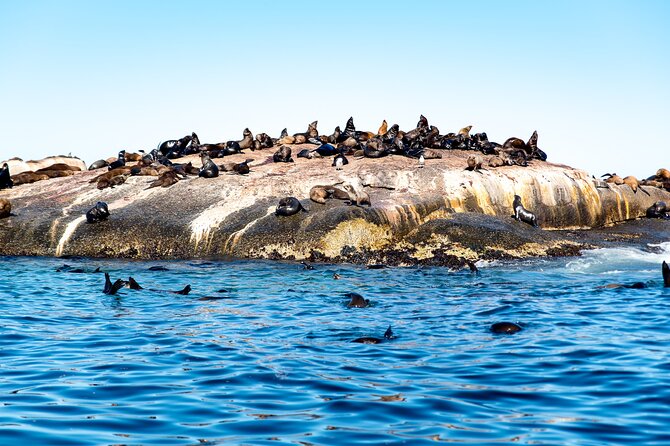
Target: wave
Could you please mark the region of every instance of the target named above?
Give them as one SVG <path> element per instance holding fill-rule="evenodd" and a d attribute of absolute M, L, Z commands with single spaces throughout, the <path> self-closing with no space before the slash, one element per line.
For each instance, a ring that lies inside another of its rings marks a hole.
<path fill-rule="evenodd" d="M 670 242 L 664 242 L 659 244 L 649 244 L 646 249 L 630 247 L 602 248 L 586 251 L 584 251 L 581 257 L 569 261 L 566 265 L 566 269 L 572 272 L 580 272 L 592 274 L 615 274 L 630 271 L 654 271 L 658 268 L 660 271 L 660 264 L 664 261 L 670 262 Z"/>

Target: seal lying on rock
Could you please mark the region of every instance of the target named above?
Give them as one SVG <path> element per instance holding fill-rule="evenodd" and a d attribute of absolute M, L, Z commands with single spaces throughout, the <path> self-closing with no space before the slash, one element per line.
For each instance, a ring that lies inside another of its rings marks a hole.
<path fill-rule="evenodd" d="M 524 208 L 521 202 L 521 197 L 515 194 L 513 204 L 514 214 L 513 218 L 519 221 L 522 221 L 531 225 L 538 228 L 537 217 L 533 213 Z"/>
<path fill-rule="evenodd" d="M 304 208 L 298 199 L 294 197 L 287 197 L 281 199 L 275 211 L 275 215 L 280 216 L 291 216 L 296 214 L 302 210 L 304 212 L 308 212 L 308 210 Z"/>
<path fill-rule="evenodd" d="M 283 145 L 273 154 L 273 160 L 275 163 L 280 162 L 284 162 L 286 163 L 291 162 L 295 162 L 291 156 L 291 148 L 287 146 Z"/>
<path fill-rule="evenodd" d="M 8 163 L 4 163 L 2 167 L 1 169 L 0 167 L 0 189 L 12 188 L 14 183 L 13 182 L 10 175 Z"/>
<path fill-rule="evenodd" d="M 104 202 L 99 201 L 93 208 L 89 209 L 86 214 L 86 218 L 88 223 L 95 223 L 107 219 L 110 215 L 107 204 Z"/>
<path fill-rule="evenodd" d="M 11 212 L 11 202 L 7 199 L 4 198 L 0 198 L 0 219 L 5 218 L 9 216 Z"/>
<path fill-rule="evenodd" d="M 365 191 L 361 190 L 357 190 L 350 184 L 346 184 L 342 186 L 344 190 L 348 195 L 349 205 L 355 205 L 361 207 L 364 205 L 371 206 L 370 197 Z"/>
<path fill-rule="evenodd" d="M 118 156 L 117 160 L 109 164 L 108 169 L 108 170 L 112 170 L 121 167 L 125 166 L 125 150 L 121 150 L 118 154 Z"/>
<path fill-rule="evenodd" d="M 664 201 L 657 201 L 646 210 L 646 218 L 653 218 L 670 219 L 670 210 Z"/>
<path fill-rule="evenodd" d="M 326 200 L 332 196 L 335 190 L 331 187 L 327 186 L 316 185 L 310 189 L 310 199 L 315 202 L 321 204 L 325 204 Z"/>

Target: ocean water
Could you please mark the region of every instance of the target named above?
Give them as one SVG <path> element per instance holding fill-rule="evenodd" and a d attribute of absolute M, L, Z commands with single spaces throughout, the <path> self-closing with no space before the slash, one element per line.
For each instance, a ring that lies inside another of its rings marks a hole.
<path fill-rule="evenodd" d="M 670 243 L 646 248 L 600 249 L 576 258 L 481 264 L 479 274 L 436 268 L 400 268 L 370 269 L 349 265 L 316 265 L 313 271 L 293 263 L 253 261 L 225 262 L 135 262 L 90 259 L 0 258 L 0 444 L 130 445 L 277 444 L 434 444 L 438 442 L 596 445 L 609 444 L 670 444 L 670 289 L 662 287 L 661 261 L 670 261 Z M 122 289 L 117 297 L 103 294 L 104 276 L 91 271 L 99 267 L 114 279 L 134 277 L 145 290 Z M 502 321 L 518 322 L 524 330 L 512 335 L 491 334 L 490 324 Z M 381 337 L 390 324 L 396 338 L 373 346 L 350 342 L 361 336 Z M 368 308 L 347 308 L 344 293 L 357 291 L 372 302 Z M 641 282 L 648 284 L 647 289 L 597 288 L 610 283 Z M 85 273 L 56 272 L 63 265 L 85 269 Z M 188 284 L 193 288 L 189 295 L 171 294 Z M 149 271 L 152 266 L 166 267 L 165 271 Z"/>

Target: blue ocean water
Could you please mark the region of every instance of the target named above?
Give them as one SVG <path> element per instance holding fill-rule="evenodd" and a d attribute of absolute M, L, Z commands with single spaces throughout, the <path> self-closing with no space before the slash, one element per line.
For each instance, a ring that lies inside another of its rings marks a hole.
<path fill-rule="evenodd" d="M 660 262 L 670 259 L 670 243 L 642 250 L 629 248 L 595 250 L 577 258 L 481 264 L 479 274 L 436 268 L 389 268 L 372 270 L 350 265 L 318 265 L 307 271 L 300 264 L 258 261 L 216 262 L 199 261 L 139 262 L 86 259 L 0 257 L 0 444 L 158 444 L 162 445 L 241 444 L 433 444 L 437 441 L 478 444 L 670 444 L 670 289 L 662 287 Z M 122 289 L 117 297 L 103 294 L 103 274 L 91 272 L 99 267 L 114 279 L 134 277 L 145 290 Z M 515 335 L 494 335 L 488 327 L 498 321 L 518 322 L 524 329 Z M 389 324 L 397 337 L 375 346 L 350 342 L 361 336 L 381 337 Z M 369 308 L 347 308 L 346 292 L 356 292 L 371 300 Z M 648 284 L 646 289 L 598 288 L 609 283 L 641 282 Z M 64 263 L 85 273 L 56 272 Z M 188 284 L 193 288 L 189 295 L 172 294 Z M 150 271 L 151 266 L 164 266 L 166 271 Z"/>

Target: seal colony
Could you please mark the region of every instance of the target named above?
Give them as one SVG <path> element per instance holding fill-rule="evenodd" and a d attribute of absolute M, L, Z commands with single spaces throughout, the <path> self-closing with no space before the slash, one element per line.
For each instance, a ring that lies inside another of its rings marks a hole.
<path fill-rule="evenodd" d="M 384 120 L 376 131 L 358 130 L 352 117 L 328 134 L 319 134 L 318 121 L 311 122 L 303 132 L 291 134 L 286 128 L 276 139 L 265 132 L 255 134 L 246 127 L 236 139 L 202 143 L 196 132 L 158 144 L 155 149 L 144 151 L 117 150 L 107 159 L 94 161 L 86 171 L 61 160 L 27 174 L 52 179 L 59 192 L 70 191 L 61 203 L 71 202 L 60 214 L 39 213 L 34 218 L 50 215 L 48 243 L 58 243 L 57 254 L 80 252 L 80 239 L 97 227 L 97 233 L 115 232 L 120 223 L 126 230 L 113 238 L 120 242 L 110 248 L 104 240 L 98 253 L 146 257 L 216 255 L 325 261 L 351 261 L 376 264 L 413 264 L 421 259 L 420 248 L 442 265 L 453 261 L 461 266 L 493 254 L 477 250 L 476 244 L 463 245 L 447 231 L 454 214 L 472 212 L 508 219 L 501 232 L 520 232 L 529 243 L 541 244 L 534 255 L 548 255 L 553 239 L 527 226 L 555 229 L 567 226 L 592 227 L 646 215 L 655 219 L 667 219 L 669 196 L 655 191 L 667 190 L 670 174 L 664 168 L 645 181 L 626 181 L 594 179 L 545 161 L 548 153 L 539 147 L 537 131 L 526 138 L 511 137 L 498 144 L 469 125 L 444 134 L 421 115 L 415 128 L 405 130 Z M 0 177 L 7 198 L 12 200 L 10 220 L 30 227 L 21 218 L 31 214 L 30 207 L 36 202 L 26 190 L 50 190 L 44 186 L 17 184 L 9 164 Z M 96 202 L 108 202 L 114 214 L 106 217 L 110 224 L 78 225 L 82 222 L 100 222 Z M 602 207 L 617 206 L 600 218 L 591 208 L 595 193 L 601 193 Z M 625 201 L 635 193 L 635 202 L 645 203 L 643 211 Z M 559 246 L 552 254 L 577 251 Z M 434 244 L 427 250 L 417 247 L 428 240 Z M 2 241 L 17 249 L 8 234 Z M 488 244 L 508 237 L 490 236 Z M 393 255 L 374 256 L 381 249 Z M 75 220 L 70 215 L 83 217 L 91 211 L 85 220 Z M 5 225 L 3 231 L 19 229 Z M 170 227 L 171 231 L 148 231 Z M 122 240 L 136 238 L 132 245 Z M 505 250 L 506 240 L 496 250 Z M 412 235 L 420 225 L 426 228 Z M 541 189 L 534 181 L 544 182 Z"/>

